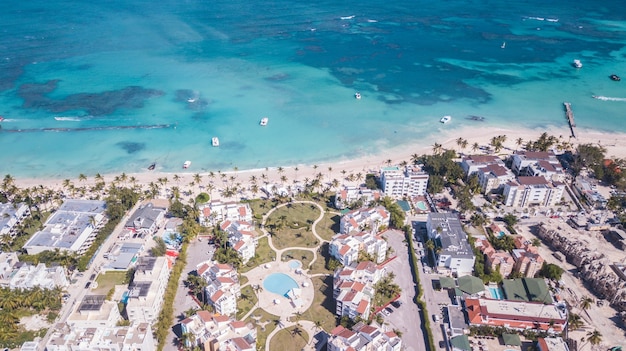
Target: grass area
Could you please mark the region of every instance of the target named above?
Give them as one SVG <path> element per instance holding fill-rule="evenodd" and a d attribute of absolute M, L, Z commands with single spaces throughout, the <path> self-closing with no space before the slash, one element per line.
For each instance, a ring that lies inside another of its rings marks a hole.
<path fill-rule="evenodd" d="M 250 260 L 247 264 L 242 266 L 239 270 L 240 273 L 244 273 L 249 271 L 254 268 L 268 262 L 275 261 L 276 253 L 269 246 L 267 236 L 262 238 L 258 239 L 258 245 L 256 249 L 256 253 L 255 257 Z"/>
<path fill-rule="evenodd" d="M 325 213 L 324 219 L 317 223 L 316 228 L 317 233 L 321 238 L 325 240 L 330 241 L 335 234 L 339 232 L 340 216 L 336 214 L 332 213 Z"/>
<path fill-rule="evenodd" d="M 276 206 L 276 204 L 274 201 L 265 199 L 255 199 L 248 201 L 248 202 L 256 220 L 260 219 L 267 214 L 270 210 Z"/>
<path fill-rule="evenodd" d="M 106 294 L 113 288 L 117 285 L 123 285 L 128 284 L 127 276 L 129 272 L 125 271 L 104 271 L 98 275 L 96 279 L 97 284 L 97 288 L 93 289 L 91 293 L 96 294 Z"/>
<path fill-rule="evenodd" d="M 282 255 L 281 260 L 286 262 L 293 259 L 298 260 L 302 263 L 302 269 L 308 269 L 310 264 L 313 259 L 313 253 L 309 251 L 305 250 L 297 250 L 286 250 Z"/>
<path fill-rule="evenodd" d="M 275 334 L 270 341 L 270 350 L 297 351 L 303 350 L 307 344 L 309 339 L 309 335 L 301 327 L 294 326 L 287 328 L 280 331 Z"/>
<path fill-rule="evenodd" d="M 245 285 L 248 281 L 248 278 L 246 276 L 240 275 L 239 278 L 239 282 L 241 286 Z"/>
<path fill-rule="evenodd" d="M 260 308 L 254 310 L 252 314 L 245 321 L 253 323 L 257 326 L 257 338 L 256 342 L 257 350 L 265 350 L 266 340 L 267 342 L 267 336 L 276 328 L 279 317 L 271 314 L 267 312 Z M 256 322 L 254 316 L 258 316 L 261 318 L 258 319 L 259 323 Z"/>
<path fill-rule="evenodd" d="M 318 252 L 317 258 L 311 266 L 310 270 L 310 274 L 331 274 L 334 273 L 326 268 L 326 261 L 330 259 L 329 248 L 329 243 L 324 243 L 320 248 Z"/>
<path fill-rule="evenodd" d="M 254 308 L 257 302 L 257 298 L 252 287 L 253 286 L 247 286 L 241 289 L 241 297 L 237 301 L 237 311 L 236 316 L 237 320 L 239 320 L 252 309 Z"/>
<path fill-rule="evenodd" d="M 289 204 L 274 211 L 268 218 L 265 224 L 266 228 L 275 235 L 272 238 L 274 246 L 280 249 L 291 247 L 315 247 L 319 244 L 318 240 L 313 234 L 311 229 L 314 222 L 320 215 L 320 211 L 315 205 L 295 203 L 297 204 Z"/>
<path fill-rule="evenodd" d="M 314 287 L 314 298 L 311 307 L 302 313 L 301 319 L 314 322 L 319 321 L 323 329 L 328 332 L 336 327 L 336 318 L 334 313 L 335 309 L 335 302 L 332 297 L 332 276 L 327 276 L 325 277 L 313 277 L 312 279 Z"/>

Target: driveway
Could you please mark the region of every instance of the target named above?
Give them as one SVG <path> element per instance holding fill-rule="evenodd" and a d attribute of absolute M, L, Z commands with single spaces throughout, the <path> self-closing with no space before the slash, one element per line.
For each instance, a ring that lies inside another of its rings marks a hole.
<path fill-rule="evenodd" d="M 404 349 L 408 351 L 415 350 L 424 350 L 424 337 L 422 333 L 418 306 L 415 303 L 416 290 L 413 282 L 408 253 L 408 247 L 404 242 L 404 233 L 399 231 L 389 231 L 386 235 L 389 244 L 395 251 L 397 257 L 386 265 L 387 272 L 393 272 L 395 275 L 395 281 L 403 291 L 399 300 L 403 303 L 400 307 L 396 308 L 389 306 L 393 311 L 389 316 L 384 317 L 390 328 L 398 330 L 402 332 L 402 338 Z"/>

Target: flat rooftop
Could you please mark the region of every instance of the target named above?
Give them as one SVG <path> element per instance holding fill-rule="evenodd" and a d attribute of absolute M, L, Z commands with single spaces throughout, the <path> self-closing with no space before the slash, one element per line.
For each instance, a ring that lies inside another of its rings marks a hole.
<path fill-rule="evenodd" d="M 554 305 L 548 305 L 540 303 L 535 303 L 520 301 L 494 300 L 489 299 L 479 299 L 479 303 L 483 312 L 483 313 L 495 318 L 505 318 L 509 319 L 517 317 L 521 317 L 525 319 L 534 318 L 544 318 L 548 320 L 562 320 L 566 319 L 566 315 Z"/>

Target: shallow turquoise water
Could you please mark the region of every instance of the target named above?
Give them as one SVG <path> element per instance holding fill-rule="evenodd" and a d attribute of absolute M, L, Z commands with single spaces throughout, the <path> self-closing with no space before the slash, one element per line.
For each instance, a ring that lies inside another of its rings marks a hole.
<path fill-rule="evenodd" d="M 565 3 L 534 0 L 517 3 L 452 1 L 448 2 L 397 1 L 392 4 L 370 1 L 322 2 L 176 1 L 113 1 L 94 3 L 36 0 L 13 4 L 1 12 L 0 115 L 5 116 L 0 137 L 2 171 L 19 176 L 70 176 L 142 171 L 155 160 L 160 171 L 180 170 L 183 160 L 193 160 L 191 172 L 254 168 L 319 162 L 357 157 L 400 144 L 433 139 L 444 127 L 435 122 L 443 115 L 455 116 L 446 130 L 477 123 L 464 119 L 471 115 L 484 116 L 486 126 L 523 127 L 564 126 L 562 101 L 572 102 L 578 127 L 625 132 L 626 86 L 607 79 L 613 73 L 625 75 L 626 14 L 620 1 Z M 209 144 L 212 136 L 220 137 L 221 146 L 213 149 Z M 262 129 L 257 123 L 264 116 L 270 117 L 268 126 Z M 572 59 L 581 59 L 584 68 L 573 69 Z M 610 97 L 618 100 L 593 100 L 592 95 Z M 354 100 L 354 91 L 362 92 L 362 100 Z"/>
<path fill-rule="evenodd" d="M 272 273 L 264 279 L 263 284 L 264 289 L 273 293 L 281 296 L 286 297 L 289 290 L 300 287 L 295 280 L 286 274 L 280 273 Z"/>

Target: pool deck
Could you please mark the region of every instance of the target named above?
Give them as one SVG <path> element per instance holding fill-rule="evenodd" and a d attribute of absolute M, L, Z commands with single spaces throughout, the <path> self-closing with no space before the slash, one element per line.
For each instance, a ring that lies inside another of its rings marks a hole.
<path fill-rule="evenodd" d="M 300 274 L 295 273 L 296 269 L 290 268 L 288 262 L 280 262 L 274 261 L 268 264 L 270 268 L 265 268 L 266 264 L 253 269 L 243 274 L 247 277 L 251 286 L 259 285 L 262 288 L 264 279 L 271 274 L 276 273 L 283 273 L 288 275 L 297 282 L 301 291 L 301 300 L 303 304 L 301 307 L 294 307 L 290 299 L 271 292 L 264 289 L 258 293 L 259 307 L 272 314 L 285 318 L 293 316 L 298 312 L 302 313 L 310 307 L 313 301 L 314 295 L 314 290 L 312 280 L 307 276 L 305 272 L 300 271 Z M 303 287 L 303 283 L 308 283 L 307 287 Z M 275 304 L 275 300 L 280 302 Z"/>

